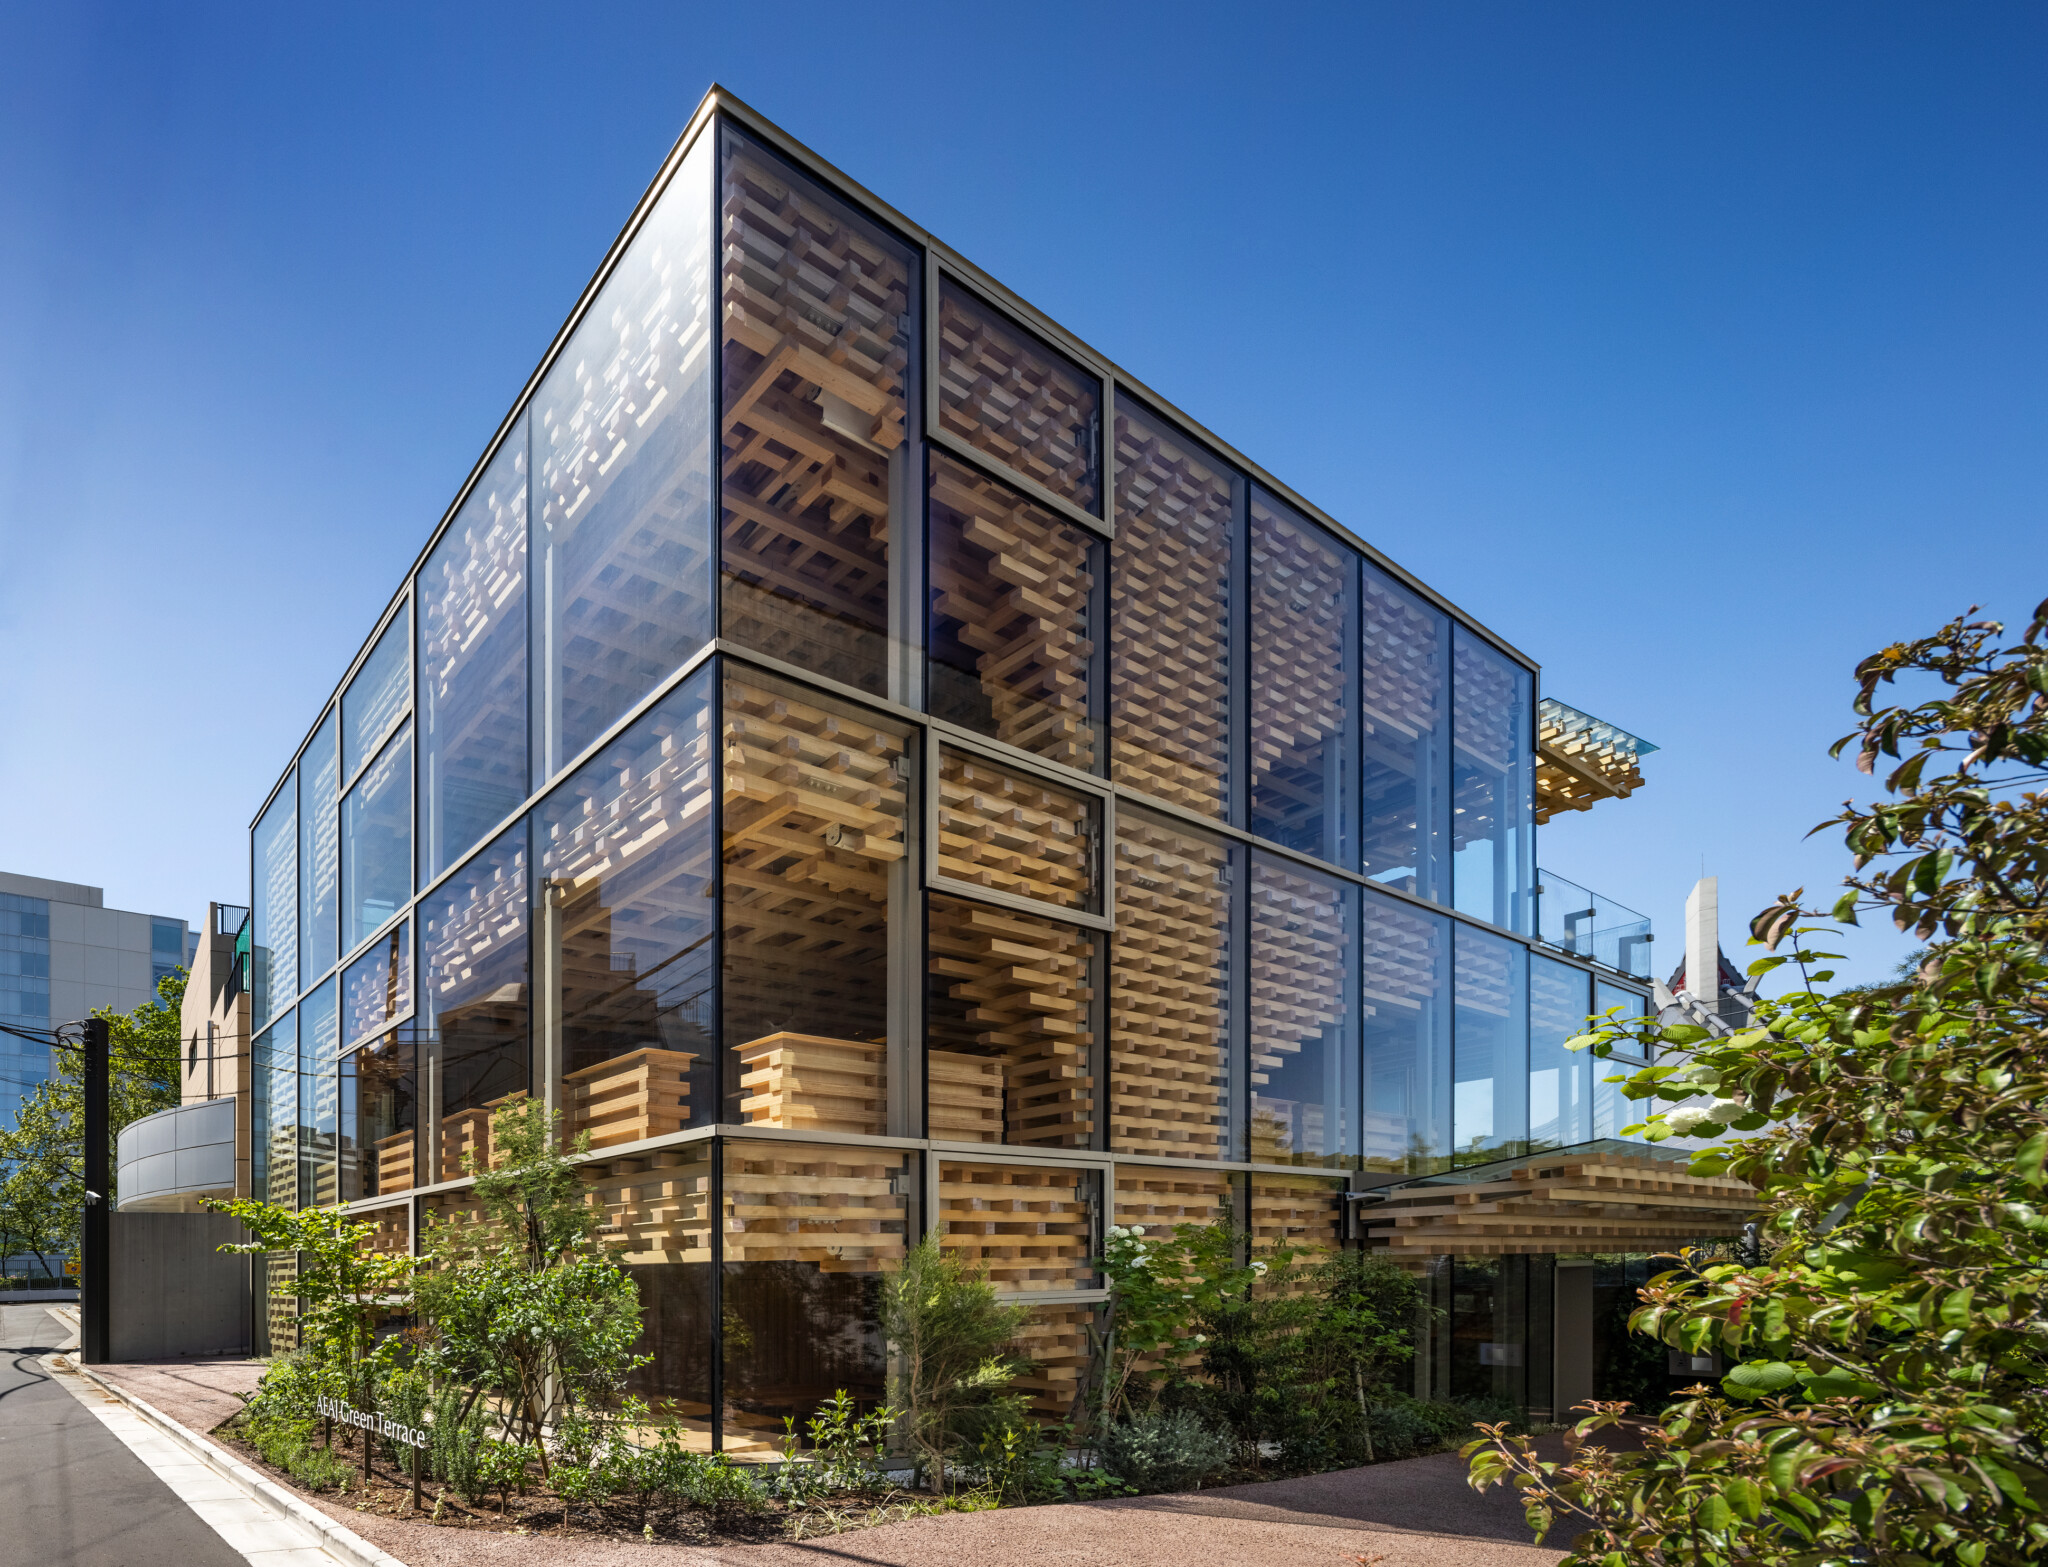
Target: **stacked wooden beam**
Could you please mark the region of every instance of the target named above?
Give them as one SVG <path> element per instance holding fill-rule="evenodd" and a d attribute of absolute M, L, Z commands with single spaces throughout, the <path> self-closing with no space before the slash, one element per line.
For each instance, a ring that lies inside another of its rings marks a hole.
<path fill-rule="evenodd" d="M 408 1130 L 378 1140 L 375 1145 L 376 1159 L 376 1184 L 375 1191 L 364 1195 L 383 1195 L 412 1188 L 415 1184 L 415 1132 Z"/>
<path fill-rule="evenodd" d="M 1234 1220 L 1234 1177 L 1226 1172 L 1119 1163 L 1116 1169 L 1114 1222 L 1120 1226 L 1138 1225 L 1149 1236 L 1164 1239 L 1180 1224 L 1210 1224 L 1226 1216 Z"/>
<path fill-rule="evenodd" d="M 689 1124 L 689 1081 L 694 1054 L 646 1047 L 564 1074 L 565 1128 L 570 1140 L 587 1132 L 593 1149 L 633 1142 L 681 1130 Z"/>
<path fill-rule="evenodd" d="M 906 1246 L 907 1197 L 902 1189 L 906 1157 L 894 1151 L 811 1147 L 792 1144 L 728 1143 L 724 1184 L 724 1258 L 726 1262 L 807 1262 L 827 1273 L 875 1273 L 901 1262 Z"/>
<path fill-rule="evenodd" d="M 1017 1351 L 1033 1363 L 1016 1381 L 1016 1386 L 1030 1396 L 1030 1409 L 1039 1419 L 1056 1422 L 1074 1417 L 1077 1397 L 1083 1390 L 1091 1359 L 1090 1329 L 1098 1308 L 1085 1304 L 1036 1307 L 1018 1334 Z"/>
<path fill-rule="evenodd" d="M 1119 408 L 1115 421 L 1117 531 L 1111 547 L 1109 714 L 1111 766 L 1117 781 L 1186 808 L 1221 817 L 1225 809 L 1229 759 L 1228 673 L 1232 546 L 1233 486 L 1229 473 L 1150 417 Z"/>
<path fill-rule="evenodd" d="M 1110 1125 L 1113 1146 L 1120 1152 L 1227 1157 L 1228 1029 L 1230 860 L 1220 840 L 1127 812 L 1119 818 L 1116 873 L 1117 929 L 1110 946 Z"/>
<path fill-rule="evenodd" d="M 725 583 L 723 634 L 866 689 L 879 690 L 886 674 L 889 468 L 905 433 L 905 377 L 911 339 L 912 254 L 811 185 L 750 148 L 737 144 L 725 161 L 721 198 L 724 361 L 722 558 Z"/>
<path fill-rule="evenodd" d="M 743 1068 L 741 1110 L 750 1124 L 815 1131 L 880 1135 L 886 1131 L 886 1053 L 884 1045 L 784 1031 L 757 1039 L 737 1047 Z"/>
<path fill-rule="evenodd" d="M 1097 898 L 1095 807 L 1088 798 L 949 748 L 941 750 L 937 812 L 939 872 L 948 878 L 1054 906 L 1094 910 Z"/>
<path fill-rule="evenodd" d="M 927 1090 L 927 1136 L 941 1141 L 995 1143 L 1003 1141 L 1004 1072 L 1002 1059 L 933 1049 L 926 1052 Z"/>
<path fill-rule="evenodd" d="M 1344 1183 L 1341 1179 L 1254 1173 L 1249 1177 L 1252 1248 L 1255 1256 L 1285 1246 L 1292 1248 L 1298 1257 L 1311 1261 L 1334 1252 L 1341 1245 Z"/>
<path fill-rule="evenodd" d="M 411 1245 L 410 1221 L 406 1206 L 395 1206 L 373 1211 L 368 1217 L 373 1227 L 365 1241 L 368 1251 L 385 1255 L 400 1256 L 409 1254 Z"/>
<path fill-rule="evenodd" d="M 1531 1162 L 1493 1179 L 1394 1189 L 1384 1202 L 1366 1208 L 1363 1217 L 1372 1234 L 1397 1259 L 1434 1256 L 1570 1252 L 1655 1252 L 1737 1233 L 1756 1213 L 1756 1192 L 1746 1182 L 1730 1177 L 1695 1177 L 1682 1164 L 1645 1155 L 1565 1153 L 1553 1163 Z"/>
<path fill-rule="evenodd" d="M 944 1246 L 986 1269 L 993 1287 L 1006 1292 L 1059 1291 L 1093 1287 L 1091 1213 L 1083 1183 L 1093 1179 L 1088 1173 L 1053 1168 L 946 1160 L 940 1166 L 938 1222 Z"/>
<path fill-rule="evenodd" d="M 1639 761 L 1643 743 L 1627 733 L 1547 697 L 1538 704 L 1538 754 L 1536 774 L 1536 819 L 1540 825 L 1558 812 L 1588 809 L 1600 799 L 1627 797 L 1644 783 Z"/>
<path fill-rule="evenodd" d="M 1087 1146 L 1094 1124 L 1093 1034 L 1089 1021 L 1092 940 L 1087 932 L 1033 916 L 935 896 L 930 899 L 928 939 L 932 994 L 927 1023 L 928 1043 L 945 1052 L 998 1058 L 1002 1064 L 1005 1142 L 1030 1146 Z"/>
<path fill-rule="evenodd" d="M 939 314 L 939 404 L 941 428 L 1086 511 L 1096 511 L 1099 497 L 1096 450 L 1100 412 L 1100 383 L 1061 354 L 1005 320 L 948 279 L 941 287 Z"/>
<path fill-rule="evenodd" d="M 1354 936 L 1347 926 L 1344 896 L 1338 884 L 1279 862 L 1261 860 L 1254 863 L 1251 891 L 1252 929 L 1250 944 L 1251 1082 L 1251 1158 L 1256 1162 L 1285 1162 L 1320 1157 L 1324 1146 L 1325 1116 L 1338 1113 L 1336 1106 L 1282 1099 L 1264 1091 L 1273 1075 L 1307 1047 L 1336 1050 L 1351 1009 L 1347 977 Z"/>
<path fill-rule="evenodd" d="M 936 455 L 932 461 L 930 590 L 941 639 L 956 642 L 972 657 L 978 699 L 966 706 L 935 689 L 934 701 L 960 720 L 1025 750 L 1085 771 L 1094 768 L 1097 729 L 1090 713 L 1090 663 L 1094 651 L 1089 612 L 1100 546 L 1091 534 L 964 465 Z"/>
<path fill-rule="evenodd" d="M 643 1156 L 590 1163 L 582 1168 L 588 1200 L 602 1214 L 597 1239 L 624 1264 L 709 1263 L 712 1253 L 711 1163 L 709 1147 L 697 1146 L 656 1150 Z"/>

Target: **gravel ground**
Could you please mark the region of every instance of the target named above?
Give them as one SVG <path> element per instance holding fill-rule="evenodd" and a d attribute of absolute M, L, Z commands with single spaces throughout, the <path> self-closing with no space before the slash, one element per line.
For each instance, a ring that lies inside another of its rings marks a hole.
<path fill-rule="evenodd" d="M 701 1548 L 619 1539 L 503 1536 L 367 1515 L 311 1495 L 310 1502 L 412 1567 L 850 1567 L 1189 1567 L 1356 1567 L 1359 1557 L 1380 1557 L 1379 1567 L 1546 1567 L 1561 1555 L 1561 1545 L 1531 1547 L 1514 1497 L 1498 1491 L 1479 1496 L 1464 1485 L 1464 1463 L 1453 1453 L 1321 1475 L 1200 1492 L 919 1519 L 807 1542 Z M 213 1361 L 109 1366 L 99 1371 L 191 1429 L 207 1431 L 240 1408 L 237 1392 L 253 1389 L 262 1367 L 253 1361 Z"/>

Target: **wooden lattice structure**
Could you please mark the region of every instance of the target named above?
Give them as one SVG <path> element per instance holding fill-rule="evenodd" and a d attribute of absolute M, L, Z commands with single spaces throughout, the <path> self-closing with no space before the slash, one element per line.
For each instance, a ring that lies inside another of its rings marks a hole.
<path fill-rule="evenodd" d="M 1150 1237 L 1165 1238 L 1180 1224 L 1208 1225 L 1227 1215 L 1234 1218 L 1236 1176 L 1223 1171 L 1119 1163 L 1115 1176 L 1114 1222 L 1120 1226 L 1138 1225 Z"/>
<path fill-rule="evenodd" d="M 1255 491 L 1251 506 L 1251 789 L 1272 835 L 1288 840 L 1310 832 L 1323 813 L 1340 808 L 1328 795 L 1325 749 L 1339 740 L 1351 723 L 1348 673 L 1355 661 L 1349 612 L 1353 572 L 1350 560 L 1326 534 Z"/>
<path fill-rule="evenodd" d="M 1219 840 L 1128 811 L 1119 818 L 1116 873 L 1117 928 L 1110 942 L 1109 1013 L 1109 1112 L 1112 1146 L 1122 1152 L 1218 1158 L 1228 1155 L 1230 853 Z"/>
<path fill-rule="evenodd" d="M 926 1053 L 927 1093 L 927 1135 L 937 1141 L 992 1143 L 1003 1142 L 1004 1072 L 1001 1058 L 930 1049 Z"/>
<path fill-rule="evenodd" d="M 1086 797 L 949 748 L 940 749 L 937 813 L 939 874 L 950 879 L 1059 907 L 1093 910 L 1096 902 L 1096 806 Z"/>
<path fill-rule="evenodd" d="M 1248 1178 L 1251 1243 L 1253 1255 L 1267 1254 L 1283 1246 L 1291 1249 L 1299 1260 L 1312 1262 L 1339 1249 L 1343 1231 L 1344 1184 L 1342 1180 L 1255 1172 Z"/>
<path fill-rule="evenodd" d="M 1558 813 L 1589 809 L 1601 799 L 1625 798 L 1643 785 L 1640 756 L 1655 748 L 1622 730 L 1547 697 L 1538 702 L 1538 745 L 1535 817 L 1540 824 Z"/>
<path fill-rule="evenodd" d="M 1502 833 L 1521 824 L 1526 779 L 1518 788 L 1514 777 L 1525 764 L 1529 722 L 1525 673 L 1502 657 L 1479 651 L 1484 645 L 1462 629 L 1455 633 L 1457 652 L 1453 660 L 1452 705 L 1454 754 L 1451 835 L 1454 852 L 1474 842 L 1499 839 Z"/>
<path fill-rule="evenodd" d="M 1074 1417 L 1077 1397 L 1083 1391 L 1091 1360 L 1090 1330 L 1098 1308 L 1087 1304 L 1067 1305 L 1041 1305 L 1032 1310 L 1017 1338 L 1016 1351 L 1031 1362 L 1030 1368 L 1017 1378 L 1015 1386 L 1029 1396 L 1031 1411 L 1041 1419 L 1056 1421 Z"/>
<path fill-rule="evenodd" d="M 1338 1110 L 1319 1101 L 1289 1100 L 1263 1091 L 1281 1069 L 1306 1048 L 1337 1049 L 1336 1032 L 1347 1025 L 1351 1011 L 1349 975 L 1353 933 L 1349 930 L 1345 896 L 1338 884 L 1276 861 L 1255 861 L 1251 885 L 1252 925 L 1250 956 L 1251 1157 L 1254 1162 L 1276 1163 L 1318 1158 L 1326 1145 L 1327 1118 Z"/>
<path fill-rule="evenodd" d="M 1109 633 L 1109 731 L 1111 768 L 1118 782 L 1185 808 L 1220 817 L 1225 809 L 1230 746 L 1228 688 L 1230 577 L 1233 567 L 1233 480 L 1219 464 L 1147 417 L 1118 408 L 1115 423 L 1117 531 L 1111 547 Z"/>
<path fill-rule="evenodd" d="M 375 1210 L 366 1217 L 373 1226 L 364 1243 L 369 1251 L 388 1256 L 407 1256 L 411 1249 L 411 1224 L 408 1208 L 402 1204 Z"/>
<path fill-rule="evenodd" d="M 1362 1214 L 1370 1235 L 1398 1261 L 1436 1256 L 1571 1252 L 1653 1252 L 1671 1250 L 1706 1239 L 1736 1235 L 1756 1214 L 1756 1190 L 1732 1176 L 1692 1176 L 1685 1164 L 1644 1155 L 1563 1150 L 1551 1161 L 1530 1160 L 1495 1177 L 1396 1187 Z"/>
<path fill-rule="evenodd" d="M 1004 1142 L 1027 1146 L 1085 1146 L 1094 1125 L 1093 1032 L 1089 1020 L 1093 942 L 1089 932 L 1031 915 L 935 896 L 929 899 L 928 944 L 931 981 L 927 1023 L 928 1044 L 946 1053 L 997 1058 L 1002 1067 Z"/>
<path fill-rule="evenodd" d="M 985 1271 L 994 1288 L 1007 1292 L 1064 1291 L 1094 1287 L 1095 1277 L 1089 1265 L 1094 1245 L 1089 1185 L 1094 1179 L 1092 1172 L 1034 1166 L 945 1160 L 940 1165 L 938 1225 L 945 1249 L 962 1254 Z"/>
<path fill-rule="evenodd" d="M 881 1045 L 780 1031 L 740 1046 L 742 1113 L 750 1124 L 832 1133 L 879 1135 L 886 1131 L 886 1056 Z"/>
<path fill-rule="evenodd" d="M 724 163 L 721 196 L 724 363 L 722 534 L 724 635 L 870 690 L 881 690 L 886 670 L 890 457 L 903 446 L 915 262 L 910 251 L 750 144 L 734 138 Z"/>
<path fill-rule="evenodd" d="M 592 1149 L 626 1144 L 682 1130 L 690 1120 L 689 1093 L 693 1054 L 646 1047 L 564 1074 L 565 1128 L 571 1140 L 588 1133 Z"/>
<path fill-rule="evenodd" d="M 935 628 L 933 710 L 1032 753 L 1087 771 L 1093 768 L 1098 737 L 1090 709 L 1089 672 L 1094 645 L 1089 608 L 1101 545 L 1088 532 L 960 463 L 937 456 L 932 460 L 930 582 Z"/>
<path fill-rule="evenodd" d="M 948 279 L 939 290 L 939 427 L 1045 488 L 1092 513 L 1098 505 L 1099 382 L 1064 356 L 991 311 Z"/>
<path fill-rule="evenodd" d="M 1426 1136 L 1433 1074 L 1448 1068 L 1449 1018 L 1441 1000 L 1449 986 L 1450 966 L 1448 921 L 1390 901 L 1376 898 L 1367 905 L 1364 935 L 1360 944 L 1362 976 L 1361 1025 L 1368 1037 L 1368 1079 L 1362 1141 L 1365 1168 L 1380 1171 L 1408 1171 L 1412 1157 L 1441 1153 Z M 1371 1079 L 1382 1072 L 1397 1075 L 1396 1084 L 1381 1084 Z M 1375 1107 L 1386 1100 L 1405 1106 L 1405 1113 Z"/>
<path fill-rule="evenodd" d="M 728 1264 L 768 1261 L 811 1263 L 827 1273 L 875 1273 L 900 1263 L 905 1251 L 907 1200 L 904 1190 L 905 1155 L 890 1149 L 820 1148 L 794 1143 L 735 1142 L 727 1145 L 724 1185 L 724 1259 Z"/>

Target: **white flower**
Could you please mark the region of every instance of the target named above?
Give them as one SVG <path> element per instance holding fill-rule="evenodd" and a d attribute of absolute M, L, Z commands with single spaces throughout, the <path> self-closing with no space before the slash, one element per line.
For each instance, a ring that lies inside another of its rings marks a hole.
<path fill-rule="evenodd" d="M 1717 1098 L 1708 1108 L 1711 1119 L 1720 1122 L 1728 1122 L 1746 1113 L 1746 1107 L 1731 1099 Z"/>
<path fill-rule="evenodd" d="M 1263 1276 L 1268 1270 L 1268 1264 L 1262 1261 L 1255 1261 L 1250 1264 L 1252 1270 L 1255 1274 Z"/>
<path fill-rule="evenodd" d="M 1664 1123 L 1672 1132 L 1682 1135 L 1690 1133 L 1698 1127 L 1712 1119 L 1707 1110 L 1699 1107 L 1684 1107 L 1665 1113 Z"/>

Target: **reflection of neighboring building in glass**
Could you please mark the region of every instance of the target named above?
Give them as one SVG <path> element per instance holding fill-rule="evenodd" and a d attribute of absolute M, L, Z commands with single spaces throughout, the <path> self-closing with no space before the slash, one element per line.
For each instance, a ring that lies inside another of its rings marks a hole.
<path fill-rule="evenodd" d="M 497 1104 L 532 1093 L 592 1145 L 585 1171 L 648 1307 L 647 1393 L 672 1400 L 706 1440 L 745 1452 L 839 1387 L 879 1397 L 876 1282 L 914 1236 L 934 1228 L 1034 1311 L 1027 1337 L 1042 1408 L 1065 1413 L 1084 1365 L 1100 1227 L 1235 1216 L 1257 1246 L 1359 1244 L 1351 1191 L 1598 1134 L 1603 1099 L 1589 1060 L 1561 1049 L 1608 988 L 1640 1008 L 1644 971 L 1540 930 L 1533 827 L 1547 812 L 1630 791 L 1634 754 L 1605 732 L 1539 729 L 1535 666 L 1375 550 L 740 105 L 712 95 L 260 811 L 253 835 L 258 1188 L 283 1201 L 347 1200 L 403 1247 L 429 1212 L 459 1207 Z M 1591 783 L 1588 745 L 1626 758 Z"/>

